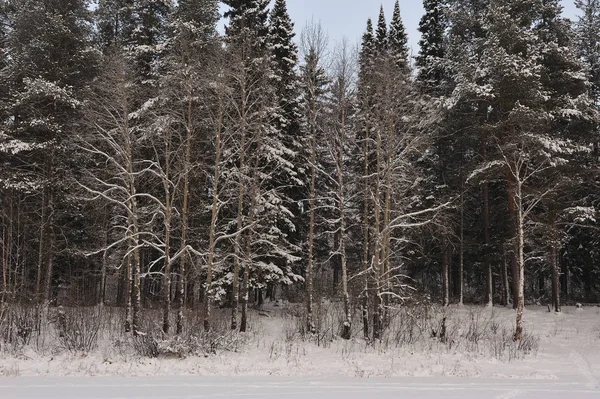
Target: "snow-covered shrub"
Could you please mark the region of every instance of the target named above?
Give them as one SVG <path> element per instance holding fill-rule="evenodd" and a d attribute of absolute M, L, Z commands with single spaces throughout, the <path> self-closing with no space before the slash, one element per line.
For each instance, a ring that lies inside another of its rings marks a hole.
<path fill-rule="evenodd" d="M 159 346 L 159 340 L 154 337 L 153 334 L 140 333 L 132 338 L 131 342 L 134 350 L 136 354 L 142 357 L 156 358 L 160 355 Z"/>
<path fill-rule="evenodd" d="M 102 310 L 98 308 L 75 307 L 77 308 L 58 308 L 56 312 L 50 319 L 55 326 L 57 333 L 60 347 L 71 352 L 90 352 L 97 348 L 98 338 L 99 334 L 103 325 L 103 317 Z"/>
<path fill-rule="evenodd" d="M 13 351 L 18 350 L 24 346 L 29 345 L 38 331 L 39 323 L 36 323 L 36 309 L 32 306 L 22 306 L 17 304 L 6 307 L 0 315 L 0 337 L 3 349 L 7 350 L 9 349 Z"/>
<path fill-rule="evenodd" d="M 130 340 L 134 353 L 142 357 L 171 357 L 184 358 L 188 356 L 206 356 L 225 351 L 236 352 L 240 351 L 248 338 L 236 330 L 231 330 L 229 323 L 228 315 L 215 312 L 210 331 L 205 331 L 203 326 L 201 317 L 190 320 L 190 326 L 180 336 L 165 336 L 156 322 L 152 321 L 152 312 L 148 312 L 149 316 L 144 323 L 143 332 Z"/>

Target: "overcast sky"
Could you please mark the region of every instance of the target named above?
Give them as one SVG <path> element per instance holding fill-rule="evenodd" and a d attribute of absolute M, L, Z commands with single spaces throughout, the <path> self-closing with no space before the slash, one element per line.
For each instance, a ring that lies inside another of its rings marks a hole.
<path fill-rule="evenodd" d="M 303 26 L 312 18 L 321 21 L 322 25 L 329 34 L 331 45 L 345 36 L 352 43 L 357 43 L 365 29 L 367 18 L 372 18 L 375 24 L 378 17 L 380 5 L 384 6 L 387 22 L 391 19 L 395 0 L 287 0 L 288 8 L 291 17 L 295 24 L 296 32 L 299 33 Z M 423 13 L 422 0 L 400 0 L 401 15 L 406 26 L 409 37 L 409 43 L 415 56 L 418 49 L 418 42 L 421 34 L 417 31 L 419 21 Z M 574 0 L 562 0 L 565 10 L 564 16 L 574 18 L 577 10 L 574 5 Z"/>

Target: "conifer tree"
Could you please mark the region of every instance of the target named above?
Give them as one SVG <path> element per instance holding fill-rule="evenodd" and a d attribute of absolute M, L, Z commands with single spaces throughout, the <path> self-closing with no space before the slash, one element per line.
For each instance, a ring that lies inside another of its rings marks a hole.
<path fill-rule="evenodd" d="M 415 62 L 418 68 L 418 80 L 423 84 L 430 88 L 438 87 L 442 83 L 443 73 L 443 69 L 440 63 L 445 55 L 445 32 L 447 25 L 444 13 L 444 9 L 446 0 L 424 0 L 423 5 L 426 12 L 421 19 L 419 26 L 419 30 L 422 36 L 419 42 L 420 50 Z"/>
<path fill-rule="evenodd" d="M 388 49 L 388 32 L 384 9 L 381 5 L 375 36 L 376 47 L 378 54 L 385 54 Z"/>
<path fill-rule="evenodd" d="M 288 285 L 301 279 L 293 269 L 293 264 L 299 260 L 296 254 L 300 249 L 290 242 L 282 226 L 294 226 L 282 184 L 276 177 L 283 171 L 285 175 L 292 176 L 294 165 L 284 156 L 294 154 L 285 146 L 282 132 L 274 128 L 273 115 L 278 115 L 280 111 L 272 84 L 273 56 L 269 45 L 268 12 L 266 0 L 253 0 L 241 1 L 235 0 L 228 3 L 232 8 L 225 14 L 231 19 L 226 30 L 227 49 L 232 60 L 236 110 L 231 122 L 238 133 L 238 145 L 246 150 L 239 153 L 236 166 L 230 164 L 238 180 L 236 228 L 239 232 L 244 231 L 242 241 L 242 234 L 236 234 L 233 280 L 234 299 L 240 265 L 243 269 L 242 288 L 242 314 L 240 330 L 245 331 L 247 327 L 248 302 L 250 289 L 258 289 L 260 293 L 269 285 L 283 284 Z"/>
<path fill-rule="evenodd" d="M 390 53 L 393 60 L 403 71 L 408 72 L 410 65 L 409 59 L 408 38 L 404 24 L 402 20 L 399 2 L 397 0 L 394 7 L 393 16 L 390 25 L 388 39 Z"/>
<path fill-rule="evenodd" d="M 91 21 L 86 2 L 81 0 L 50 1 L 17 0 L 11 3 L 10 16 L 11 29 L 6 37 L 7 49 L 11 56 L 5 69 L 11 93 L 7 101 L 7 111 L 13 121 L 7 132 L 7 137 L 2 149 L 9 161 L 19 172 L 12 177 L 18 180 L 8 184 L 19 190 L 25 189 L 38 195 L 41 214 L 35 292 L 39 301 L 46 301 L 50 298 L 57 248 L 64 243 L 55 242 L 57 225 L 65 202 L 63 166 L 68 158 L 64 156 L 64 151 L 68 151 L 70 135 L 75 134 L 78 123 L 83 89 L 93 75 L 95 64 L 93 55 L 89 50 L 91 34 Z"/>
<path fill-rule="evenodd" d="M 307 54 L 301 69 L 302 84 L 303 90 L 302 97 L 305 114 L 305 125 L 307 130 L 309 147 L 309 172 L 308 211 L 309 215 L 308 230 L 308 248 L 306 274 L 307 306 L 307 330 L 311 333 L 316 333 L 313 310 L 313 282 L 315 271 L 315 248 L 317 232 L 317 177 L 319 173 L 321 157 L 319 151 L 320 144 L 323 138 L 323 118 L 325 110 L 325 104 L 324 97 L 327 92 L 328 79 L 321 64 L 324 49 L 316 36 L 305 39 Z M 310 25 L 308 35 L 320 35 L 319 28 L 310 30 Z M 328 195 L 321 186 L 319 192 Z"/>
<path fill-rule="evenodd" d="M 302 115 L 300 101 L 300 84 L 297 72 L 298 58 L 298 47 L 294 41 L 294 27 L 287 10 L 286 0 L 276 0 L 271 11 L 269 22 L 269 43 L 273 59 L 273 81 L 275 100 L 279 110 L 274 117 L 273 126 L 281 139 L 281 143 L 285 151 L 282 156 L 289 165 L 276 172 L 272 184 L 281 186 L 282 197 L 285 202 L 285 206 L 293 215 L 290 219 L 291 223 L 280 223 L 279 227 L 288 238 L 291 244 L 298 248 L 296 256 L 303 257 L 301 248 L 304 242 L 304 237 L 306 230 L 306 219 L 303 213 L 302 201 L 307 198 L 308 182 L 306 167 L 306 140 L 305 133 L 302 128 Z M 270 287 L 271 292 L 276 288 Z"/>
<path fill-rule="evenodd" d="M 135 0 L 99 0 L 95 12 L 97 28 L 97 41 L 104 47 L 109 47 L 118 43 L 123 44 L 125 40 L 130 40 L 133 34 L 135 28 L 134 15 L 134 6 Z"/>
<path fill-rule="evenodd" d="M 369 177 L 371 170 L 370 159 L 372 148 L 370 143 L 373 125 L 373 114 L 372 116 L 374 97 L 374 72 L 376 48 L 376 43 L 371 18 L 367 22 L 366 30 L 363 35 L 359 57 L 358 96 L 358 119 L 356 128 L 357 146 L 360 150 L 356 157 L 361 162 L 358 166 L 359 186 L 361 190 L 361 214 L 362 246 L 361 267 L 363 275 L 363 289 L 361 295 L 362 320 L 364 337 L 368 339 L 370 330 L 369 325 L 369 278 L 368 273 L 370 266 L 370 259 L 372 251 L 371 244 L 371 213 L 369 185 Z"/>

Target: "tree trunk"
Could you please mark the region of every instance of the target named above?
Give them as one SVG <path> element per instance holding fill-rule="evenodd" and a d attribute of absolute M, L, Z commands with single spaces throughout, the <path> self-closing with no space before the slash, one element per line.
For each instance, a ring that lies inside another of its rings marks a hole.
<path fill-rule="evenodd" d="M 316 164 L 317 160 L 316 137 L 316 115 L 315 105 L 311 103 L 310 107 L 311 117 L 310 125 L 311 133 L 311 166 L 310 164 L 311 175 L 309 199 L 309 224 L 308 259 L 306 273 L 306 291 L 307 321 L 306 319 L 308 333 L 315 333 L 316 330 L 313 318 L 313 270 L 315 229 L 316 183 Z"/>
<path fill-rule="evenodd" d="M 502 273 L 502 277 L 503 299 L 503 305 L 507 307 L 510 305 L 510 287 L 508 273 L 508 257 L 507 252 L 505 247 L 503 250 Z"/>
<path fill-rule="evenodd" d="M 552 225 L 553 233 L 553 237 L 551 245 L 550 254 L 550 258 L 552 273 L 552 301 L 555 312 L 561 312 L 560 297 L 560 274 L 558 258 L 558 245 L 559 245 L 557 236 L 556 225 L 554 221 Z"/>
<path fill-rule="evenodd" d="M 184 250 L 187 246 L 187 239 L 189 222 L 188 218 L 189 206 L 190 184 L 191 162 L 191 157 L 192 141 L 194 133 L 193 115 L 194 105 L 192 100 L 193 96 L 193 89 L 189 89 L 189 99 L 187 105 L 187 123 L 185 145 L 185 153 L 183 169 L 184 173 L 183 180 L 184 178 L 183 196 L 181 214 L 181 237 L 180 250 Z M 177 285 L 178 297 L 178 307 L 176 327 L 176 334 L 179 335 L 183 332 L 185 302 L 185 297 L 187 277 L 187 270 L 186 263 L 188 259 L 188 255 L 184 253 L 179 261 L 179 277 Z"/>
<path fill-rule="evenodd" d="M 382 300 L 383 278 L 384 274 L 381 258 L 382 241 L 381 238 L 381 211 L 380 192 L 381 186 L 380 181 L 382 146 L 381 133 L 377 131 L 376 147 L 375 184 L 373 190 L 374 229 L 373 230 L 374 234 L 373 241 L 374 254 L 373 259 L 373 272 L 375 280 L 375 291 L 373 301 L 373 340 L 380 339 L 382 331 L 382 311 L 383 305 Z"/>
<path fill-rule="evenodd" d="M 460 306 L 464 305 L 464 181 L 462 184 L 461 203 L 460 218 L 460 237 L 459 260 L 459 290 L 458 294 L 459 298 L 459 304 Z M 461 176 L 461 183 L 463 180 Z M 461 175 L 462 173 L 462 167 L 461 169 Z"/>
<path fill-rule="evenodd" d="M 2 234 L 1 238 L 2 244 L 2 253 L 1 257 L 2 267 L 2 291 L 0 307 L 0 315 L 5 307 L 7 293 L 9 288 L 8 275 L 7 277 L 8 272 L 7 239 L 7 229 L 6 227 L 7 223 L 6 218 L 2 212 Z"/>
<path fill-rule="evenodd" d="M 489 188 L 488 183 L 483 183 L 484 217 L 484 239 L 485 261 L 486 283 L 486 304 L 489 308 L 493 306 L 493 272 L 491 258 L 490 226 L 489 194 Z"/>
<path fill-rule="evenodd" d="M 512 245 L 512 249 L 509 253 L 511 257 L 511 266 L 513 279 L 512 282 L 513 304 L 513 308 L 516 309 L 518 304 L 519 278 L 518 253 L 518 244 L 516 241 L 518 229 L 517 224 L 518 226 L 516 203 L 515 183 L 512 178 L 510 168 L 507 168 L 506 175 L 508 205 L 508 209 L 510 224 L 510 234 Z"/>
<path fill-rule="evenodd" d="M 242 234 L 240 233 L 243 227 L 244 204 L 246 193 L 246 183 L 243 177 L 243 170 L 245 167 L 246 161 L 245 157 L 246 153 L 245 149 L 246 145 L 247 133 L 245 127 L 245 122 L 243 123 L 240 140 L 240 147 L 243 151 L 240 151 L 238 167 L 239 178 L 238 185 L 237 223 L 237 234 L 235 238 L 234 250 L 233 269 L 232 296 L 231 330 L 238 329 L 238 323 L 237 321 L 240 295 L 239 283 L 240 263 L 247 257 L 242 252 Z M 246 110 L 245 96 L 242 97 L 243 105 L 243 109 Z M 245 271 L 249 265 L 243 265 Z M 242 116 L 245 121 L 246 115 Z M 243 332 L 247 328 L 244 326 Z M 221 121 L 223 116 L 221 113 Z"/>
<path fill-rule="evenodd" d="M 125 287 L 124 291 L 125 303 L 125 320 L 124 327 L 126 333 L 131 332 L 132 326 L 131 327 L 132 299 L 132 277 L 133 279 L 132 268 L 131 255 L 127 255 L 125 262 Z"/>
<path fill-rule="evenodd" d="M 443 302 L 443 306 L 447 307 L 450 303 L 449 277 L 449 245 L 445 244 L 442 249 L 443 252 L 442 257 L 442 282 Z"/>
<path fill-rule="evenodd" d="M 47 243 L 46 248 L 47 253 L 46 256 L 46 273 L 42 301 L 47 304 L 51 298 L 51 293 L 53 270 L 54 252 L 53 254 L 54 238 L 54 197 L 52 189 L 50 188 L 48 204 L 48 217 L 47 221 L 48 225 L 48 234 L 46 242 Z"/>
<path fill-rule="evenodd" d="M 524 219 L 522 197 L 522 181 L 517 181 L 515 185 L 515 197 L 517 229 L 517 242 L 516 246 L 517 252 L 517 260 L 518 272 L 516 276 L 517 296 L 516 311 L 517 309 L 516 322 L 516 329 L 514 339 L 516 341 L 522 339 L 523 329 L 524 297 Z"/>
<path fill-rule="evenodd" d="M 47 223 L 47 190 L 44 186 L 42 189 L 41 209 L 40 228 L 39 234 L 38 257 L 37 270 L 35 294 L 36 300 L 38 304 L 42 304 L 42 280 L 45 255 L 46 249 L 45 243 L 46 237 Z"/>
<path fill-rule="evenodd" d="M 342 293 L 345 319 L 343 325 L 341 335 L 342 339 L 351 339 L 351 330 L 352 318 L 350 306 L 350 302 L 348 288 L 348 274 L 347 267 L 346 244 L 345 197 L 344 188 L 344 155 L 345 157 L 344 145 L 346 138 L 345 132 L 346 120 L 346 114 L 345 110 L 346 104 L 342 86 L 342 97 L 340 102 L 341 106 L 340 131 L 340 136 L 337 142 L 337 157 L 336 164 L 338 185 L 339 215 L 340 224 L 339 241 L 339 248 L 341 264 L 342 278 Z"/>
<path fill-rule="evenodd" d="M 363 285 L 362 298 L 362 312 L 363 332 L 364 338 L 368 340 L 370 336 L 369 319 L 369 269 L 371 244 L 370 221 L 369 205 L 370 201 L 370 194 L 368 176 L 369 178 L 369 148 L 370 130 L 367 123 L 365 133 L 365 137 L 363 141 L 363 174 L 362 178 L 363 190 L 363 199 L 362 229 L 363 237 L 362 260 Z"/>
<path fill-rule="evenodd" d="M 220 96 L 219 101 L 219 118 L 215 141 L 215 159 L 213 179 L 211 217 L 211 222 L 209 236 L 209 248 L 207 268 L 207 277 L 205 286 L 204 307 L 204 327 L 205 331 L 209 331 L 211 326 L 210 318 L 210 314 L 212 282 L 212 276 L 214 263 L 216 232 L 216 226 L 218 217 L 219 203 L 219 187 L 222 138 L 222 101 Z M 237 312 L 237 306 L 234 311 Z"/>
<path fill-rule="evenodd" d="M 171 290 L 171 279 L 172 269 L 170 253 L 171 220 L 171 199 L 170 190 L 167 184 L 170 182 L 166 182 L 165 186 L 166 194 L 165 201 L 166 205 L 164 227 L 165 230 L 164 235 L 164 262 L 163 287 L 162 286 L 163 294 L 163 327 L 162 329 L 164 334 L 168 334 L 170 329 Z"/>
<path fill-rule="evenodd" d="M 240 332 L 246 332 L 248 327 L 248 309 L 250 285 L 250 268 L 253 262 L 252 249 L 254 230 L 253 226 L 255 222 L 257 208 L 259 197 L 259 170 L 261 157 L 263 138 L 262 136 L 263 132 L 258 128 L 256 140 L 256 151 L 254 160 L 254 164 L 252 168 L 252 179 L 250 195 L 251 197 L 251 205 L 248 211 L 249 217 L 248 225 L 249 227 L 246 239 L 246 248 L 245 261 L 242 285 L 242 311 L 240 327 Z"/>

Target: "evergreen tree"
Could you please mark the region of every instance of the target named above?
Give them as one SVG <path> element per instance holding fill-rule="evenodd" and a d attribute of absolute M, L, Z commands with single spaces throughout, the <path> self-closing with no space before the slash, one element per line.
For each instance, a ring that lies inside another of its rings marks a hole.
<path fill-rule="evenodd" d="M 393 16 L 390 25 L 388 37 L 389 49 L 393 60 L 400 68 L 406 72 L 408 72 L 410 68 L 409 58 L 408 39 L 405 27 L 403 23 L 400 11 L 399 1 L 396 1 L 394 8 Z"/>
<path fill-rule="evenodd" d="M 64 189 L 68 180 L 67 176 L 76 170 L 75 165 L 70 165 L 65 154 L 72 149 L 68 142 L 77 132 L 84 89 L 94 73 L 94 53 L 89 51 L 91 32 L 91 20 L 86 0 L 51 1 L 17 0 L 12 2 L 9 15 L 11 28 L 7 36 L 7 51 L 11 56 L 4 71 L 10 92 L 7 102 L 7 111 L 12 122 L 5 129 L 6 138 L 1 148 L 3 157 L 15 170 L 2 182 L 5 187 L 11 187 L 21 193 L 37 193 L 41 212 L 35 292 L 43 302 L 50 298 L 56 256 L 59 246 L 66 243 L 56 241 L 59 222 L 67 223 L 70 219 L 60 220 L 69 210 Z"/>
<path fill-rule="evenodd" d="M 383 6 L 381 6 L 376 30 L 375 35 L 376 49 L 379 54 L 386 54 L 388 49 L 388 33 L 386 20 L 384 11 Z"/>
<path fill-rule="evenodd" d="M 372 173 L 371 160 L 372 147 L 370 143 L 373 124 L 374 82 L 374 74 L 376 47 L 376 43 L 371 19 L 368 19 L 366 30 L 363 35 L 359 57 L 359 67 L 357 97 L 357 121 L 355 126 L 357 142 L 355 158 L 357 161 L 355 166 L 357 170 L 357 185 L 361 191 L 361 198 L 360 202 L 361 214 L 360 218 L 362 247 L 361 262 L 361 270 L 363 274 L 363 280 L 361 296 L 361 304 L 363 328 L 363 336 L 368 339 L 370 330 L 369 315 L 369 282 L 368 271 L 370 267 L 371 242 L 371 208 L 368 176 Z"/>
<path fill-rule="evenodd" d="M 415 62 L 418 68 L 418 80 L 427 87 L 431 89 L 441 85 L 443 77 L 443 70 L 441 62 L 445 55 L 445 33 L 447 26 L 446 18 L 444 14 L 446 0 L 424 0 L 423 5 L 425 12 L 419 24 L 419 30 L 422 36 L 419 42 L 420 50 Z"/>
<path fill-rule="evenodd" d="M 97 41 L 104 47 L 108 47 L 118 43 L 122 45 L 124 41 L 130 40 L 133 34 L 135 28 L 134 15 L 134 6 L 135 0 L 99 0 L 95 12 L 97 28 Z"/>
<path fill-rule="evenodd" d="M 268 7 L 269 1 L 265 0 L 227 0 L 223 2 L 231 8 L 224 14 L 224 18 L 229 18 L 229 25 L 225 27 L 227 38 L 243 38 L 243 32 L 252 29 L 255 36 L 260 39 L 253 43 L 263 49 L 267 46 L 268 28 L 268 18 L 269 12 Z"/>
<path fill-rule="evenodd" d="M 300 108 L 300 83 L 296 70 L 298 62 L 298 48 L 294 41 L 294 26 L 289 16 L 285 0 L 276 0 L 271 11 L 269 22 L 269 43 L 273 59 L 273 81 L 275 100 L 278 106 L 279 111 L 274 117 L 274 128 L 281 137 L 281 142 L 286 151 L 282 156 L 291 165 L 276 172 L 274 183 L 281 186 L 286 208 L 293 214 L 290 224 L 283 224 L 279 226 L 289 239 L 296 247 L 301 248 L 304 240 L 306 228 L 306 219 L 303 214 L 302 200 L 306 198 L 308 186 L 305 163 L 306 159 L 305 137 L 302 127 L 302 116 Z M 296 255 L 301 256 L 301 252 Z"/>
<path fill-rule="evenodd" d="M 283 132 L 276 129 L 273 116 L 281 113 L 272 80 L 274 59 L 269 43 L 268 14 L 268 0 L 253 0 L 241 1 L 235 0 L 228 3 L 232 8 L 226 14 L 230 19 L 226 32 L 227 49 L 232 61 L 233 90 L 236 94 L 235 114 L 230 122 L 238 134 L 238 145 L 247 150 L 237 154 L 237 164 L 227 166 L 238 181 L 236 224 L 238 231 L 244 230 L 244 234 L 237 234 L 235 246 L 236 258 L 242 262 L 240 266 L 234 258 L 233 282 L 234 296 L 237 288 L 238 271 L 243 268 L 242 293 L 242 315 L 240 330 L 245 332 L 247 325 L 248 291 L 253 288 L 262 291 L 267 287 L 281 284 L 288 285 L 301 279 L 292 267 L 298 260 L 299 248 L 290 242 L 286 232 L 294 229 L 293 213 L 286 207 L 289 203 L 280 176 L 295 176 L 294 165 L 286 157 L 295 154 L 285 144 Z"/>
<path fill-rule="evenodd" d="M 146 84 L 157 79 L 156 62 L 161 52 L 160 46 L 165 42 L 167 31 L 167 19 L 171 10 L 172 4 L 171 0 L 134 0 L 133 6 L 133 30 L 125 42 L 126 47 L 137 71 L 139 83 Z"/>
<path fill-rule="evenodd" d="M 589 79 L 592 86 L 589 94 L 596 104 L 600 104 L 600 5 L 600 0 L 576 0 L 576 7 L 580 10 L 581 14 L 576 24 L 576 31 L 577 35 L 576 42 L 576 50 L 578 54 L 583 61 L 589 73 Z"/>

